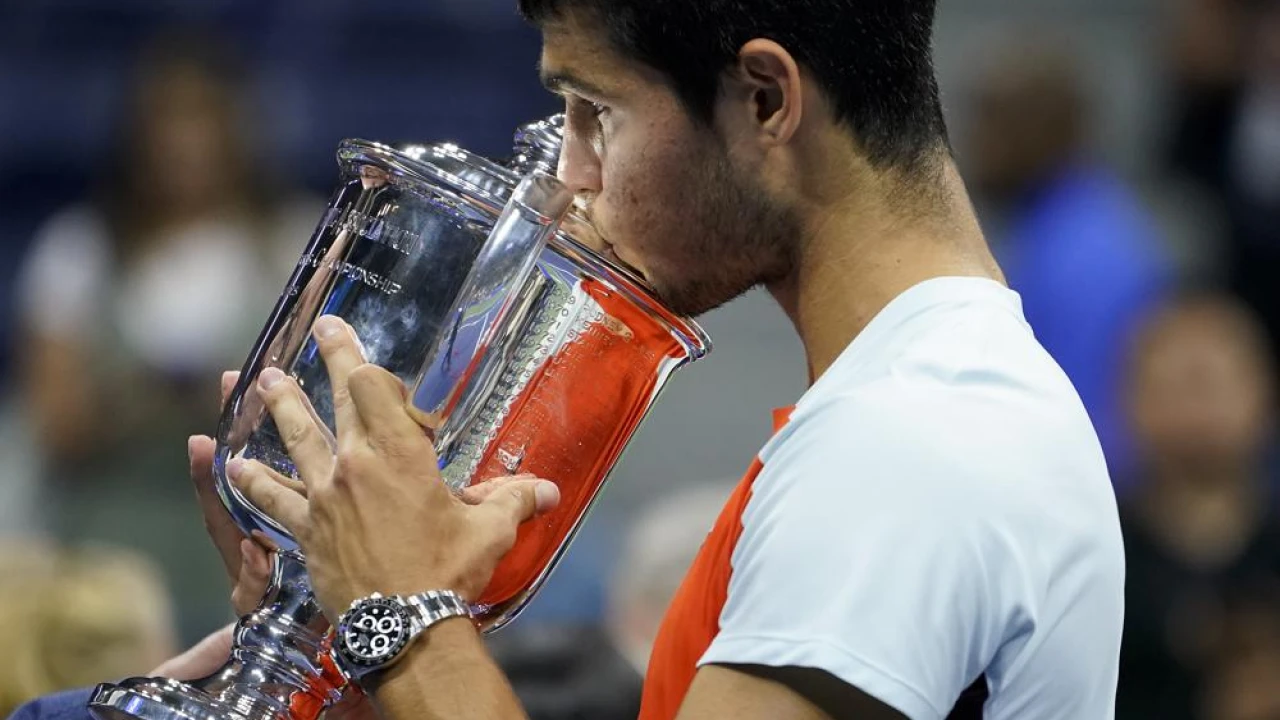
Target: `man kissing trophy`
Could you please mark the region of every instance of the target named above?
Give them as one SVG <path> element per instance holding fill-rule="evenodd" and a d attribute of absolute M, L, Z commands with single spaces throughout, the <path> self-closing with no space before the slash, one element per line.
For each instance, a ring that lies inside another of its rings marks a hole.
<path fill-rule="evenodd" d="M 673 371 L 709 352 L 709 339 L 695 323 L 666 309 L 641 279 L 616 260 L 595 251 L 592 226 L 572 208 L 573 194 L 553 177 L 562 138 L 562 119 L 558 116 L 519 129 L 513 159 L 498 164 L 450 144 L 396 147 L 350 140 L 340 146 L 341 183 L 240 375 L 221 419 L 214 464 L 218 493 L 240 529 L 276 547 L 271 583 L 262 603 L 236 625 L 230 661 L 212 675 L 189 684 L 163 678 L 135 678 L 97 688 L 89 706 L 102 720 L 311 720 L 339 700 L 351 677 L 391 661 L 416 633 L 443 617 L 469 614 L 483 631 L 494 631 L 512 619 L 536 592 L 563 553 L 616 462 Z M 340 317 L 360 341 L 364 362 L 380 366 L 404 382 L 408 412 L 435 442 L 439 480 L 456 493 L 493 478 L 526 474 L 555 479 L 562 499 L 555 510 L 521 527 L 515 544 L 476 603 L 445 593 L 368 598 L 342 616 L 342 631 L 334 634 L 310 588 L 306 565 L 294 537 L 241 494 L 228 478 L 229 465 L 250 460 L 264 464 L 285 481 L 297 475 L 284 438 L 256 390 L 263 372 L 283 372 L 300 386 L 315 416 L 332 432 L 336 424 L 330 380 L 312 332 L 318 318 Z"/>

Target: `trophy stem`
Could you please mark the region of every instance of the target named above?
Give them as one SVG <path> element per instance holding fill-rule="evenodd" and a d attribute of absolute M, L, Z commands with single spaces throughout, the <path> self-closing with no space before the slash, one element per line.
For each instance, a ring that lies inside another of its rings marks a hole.
<path fill-rule="evenodd" d="M 311 590 L 303 558 L 292 551 L 275 552 L 271 582 L 260 607 L 237 622 L 229 661 L 212 675 L 188 684 L 164 678 L 135 678 L 97 687 L 88 706 L 98 720 L 121 720 L 132 717 L 141 720 L 313 720 L 340 698 L 346 682 L 331 660 L 327 633 L 331 625 L 322 613 Z"/>

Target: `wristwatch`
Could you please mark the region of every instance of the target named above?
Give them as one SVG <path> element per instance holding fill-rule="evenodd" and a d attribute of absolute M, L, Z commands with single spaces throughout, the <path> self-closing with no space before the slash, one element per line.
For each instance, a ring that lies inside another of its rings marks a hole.
<path fill-rule="evenodd" d="M 411 642 L 436 623 L 451 617 L 472 617 L 470 606 L 461 596 L 451 590 L 425 592 L 406 596 L 384 596 L 378 593 L 356 600 L 339 619 L 333 644 L 339 666 L 350 679 L 361 684 L 370 676 L 393 665 L 402 655 Z"/>

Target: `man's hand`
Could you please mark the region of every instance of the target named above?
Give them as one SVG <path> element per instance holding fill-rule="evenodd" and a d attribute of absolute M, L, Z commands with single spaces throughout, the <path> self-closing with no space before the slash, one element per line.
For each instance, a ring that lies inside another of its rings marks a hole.
<path fill-rule="evenodd" d="M 407 390 L 401 381 L 383 369 L 365 362 L 352 329 L 342 319 L 326 316 L 317 321 L 314 334 L 331 380 L 336 428 L 336 452 L 298 384 L 276 368 L 261 373 L 258 389 L 280 430 L 304 486 L 255 461 L 232 461 L 227 471 L 250 500 L 282 524 L 297 539 L 308 560 L 308 570 L 320 603 L 333 618 L 354 600 L 372 593 L 406 594 L 435 589 L 452 589 L 473 602 L 487 585 L 498 562 L 513 546 L 520 523 L 554 508 L 560 496 L 555 484 L 529 477 L 503 478 L 479 485 L 458 498 L 444 484 L 438 471 L 436 453 L 424 430 L 406 411 Z"/>
<path fill-rule="evenodd" d="M 211 674 L 225 663 L 229 658 L 235 624 L 230 624 L 211 634 L 186 651 L 162 664 L 147 675 L 154 677 L 164 677 L 184 681 L 196 680 Z"/>
<path fill-rule="evenodd" d="M 264 597 L 270 579 L 271 559 L 262 543 L 246 537 L 232 519 L 216 492 L 213 465 L 216 442 L 208 436 L 192 436 L 188 443 L 191 477 L 196 490 L 206 528 L 220 555 L 232 586 L 231 601 L 237 616 L 243 616 L 254 610 Z M 235 625 L 231 624 L 211 634 L 189 649 L 153 670 L 149 675 L 187 681 L 205 677 L 218 669 L 229 659 Z M 346 720 L 375 720 L 376 714 L 365 695 L 351 688 L 340 702 L 328 711 L 328 717 Z M 239 377 L 237 372 L 225 372 L 221 379 L 221 403 L 225 404 Z"/>
<path fill-rule="evenodd" d="M 243 616 L 255 608 L 264 595 L 270 578 L 271 564 L 267 551 L 263 546 L 244 535 L 228 513 L 216 491 L 213 470 L 213 460 L 216 444 L 212 438 L 205 436 L 192 436 L 188 442 L 190 475 L 196 491 L 206 528 L 220 555 L 232 587 L 231 601 L 237 616 Z M 221 403 L 225 404 L 238 379 L 238 372 L 223 373 L 221 381 Z"/>
<path fill-rule="evenodd" d="M 190 476 L 196 491 L 206 529 L 218 551 L 232 587 L 231 602 L 238 617 L 252 611 L 261 600 L 269 583 L 271 564 L 268 553 L 261 545 L 245 536 L 234 522 L 216 492 L 212 461 L 217 443 L 211 438 L 203 435 L 189 437 L 188 446 Z M 180 680 L 194 680 L 208 675 L 227 661 L 232 646 L 233 623 L 213 633 L 183 653 L 167 661 L 151 672 L 152 676 L 168 677 Z M 238 378 L 238 372 L 223 373 L 221 384 L 221 403 L 225 403 Z"/>

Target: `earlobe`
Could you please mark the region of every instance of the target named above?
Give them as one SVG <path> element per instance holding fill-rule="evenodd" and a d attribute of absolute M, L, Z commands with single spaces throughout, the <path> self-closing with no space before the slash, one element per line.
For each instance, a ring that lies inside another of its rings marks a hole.
<path fill-rule="evenodd" d="M 793 56 L 777 42 L 765 39 L 754 39 L 743 45 L 739 53 L 739 65 L 743 80 L 750 85 L 754 119 L 764 137 L 777 144 L 788 143 L 799 128 L 803 109 L 803 97 L 800 70 Z"/>

